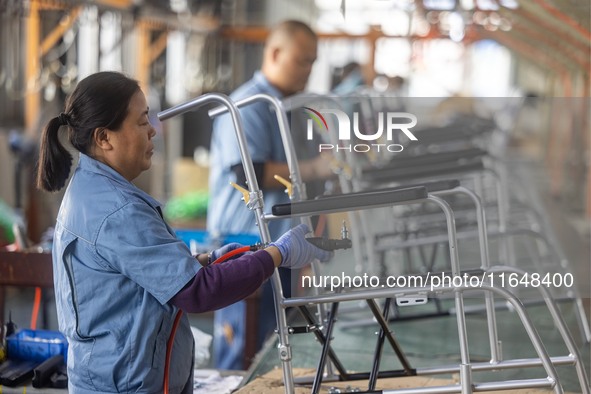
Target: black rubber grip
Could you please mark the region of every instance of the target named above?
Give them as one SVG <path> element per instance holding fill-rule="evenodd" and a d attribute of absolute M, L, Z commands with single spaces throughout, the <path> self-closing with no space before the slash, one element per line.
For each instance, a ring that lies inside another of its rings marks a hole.
<path fill-rule="evenodd" d="M 451 175 L 469 172 L 480 171 L 484 169 L 484 165 L 481 159 L 479 158 L 469 162 L 449 163 L 440 164 L 433 166 L 426 166 L 398 169 L 381 169 L 364 173 L 364 180 L 371 182 L 400 182 L 407 181 L 419 178 L 430 178 L 428 177 Z"/>
<path fill-rule="evenodd" d="M 382 169 L 390 168 L 397 169 L 403 167 L 426 166 L 449 162 L 456 162 L 460 160 L 467 160 L 488 155 L 488 152 L 479 148 L 469 148 L 460 150 L 428 154 L 424 154 L 413 156 L 396 156 L 387 163 L 386 166 L 379 168 Z M 371 171 L 373 169 L 368 168 L 367 171 Z"/>
<path fill-rule="evenodd" d="M 313 237 L 311 238 L 306 238 L 306 240 L 314 245 L 319 248 L 324 250 L 331 251 L 342 249 L 350 249 L 352 246 L 352 241 L 346 238 L 344 239 L 332 239 L 321 237 Z"/>
<path fill-rule="evenodd" d="M 272 207 L 272 213 L 276 216 L 285 216 L 293 214 L 302 214 L 320 212 L 334 212 L 368 208 L 422 199 L 427 198 L 427 191 L 425 187 L 409 187 L 393 190 L 364 192 L 339 195 L 326 197 L 315 200 L 309 200 L 285 204 L 279 204 Z"/>
<path fill-rule="evenodd" d="M 453 179 L 454 180 L 441 180 L 422 183 L 416 183 L 397 186 L 384 188 L 376 188 L 362 192 L 347 193 L 350 195 L 354 195 L 360 193 L 365 193 L 368 191 L 393 191 L 411 187 L 425 187 L 428 193 L 436 192 L 440 191 L 451 190 L 459 186 L 461 181 Z"/>

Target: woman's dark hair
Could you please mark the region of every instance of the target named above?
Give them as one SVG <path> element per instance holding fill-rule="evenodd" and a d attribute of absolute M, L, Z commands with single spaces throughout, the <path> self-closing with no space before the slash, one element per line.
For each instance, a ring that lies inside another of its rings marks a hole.
<path fill-rule="evenodd" d="M 100 72 L 82 79 L 67 100 L 64 112 L 49 121 L 42 133 L 36 183 L 38 188 L 48 191 L 58 191 L 64 186 L 69 174 L 72 161 L 72 156 L 60 142 L 58 137 L 60 126 L 67 126 L 68 132 L 68 139 L 72 146 L 80 152 L 88 155 L 92 148 L 94 132 L 98 129 L 118 130 L 126 117 L 129 103 L 133 95 L 140 90 L 138 82 L 118 72 Z"/>

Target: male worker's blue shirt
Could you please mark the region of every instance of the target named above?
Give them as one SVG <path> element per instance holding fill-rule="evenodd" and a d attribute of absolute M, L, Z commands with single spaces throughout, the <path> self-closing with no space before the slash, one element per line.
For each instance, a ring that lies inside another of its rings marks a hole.
<path fill-rule="evenodd" d="M 194 277 L 200 267 L 184 243 L 176 238 L 172 229 L 163 221 L 159 203 L 129 182 L 113 169 L 81 153 L 79 164 L 67 189 L 58 215 L 53 250 L 53 266 L 57 308 L 60 330 L 67 336 L 69 344 L 68 359 L 69 388 L 71 393 L 123 392 L 162 393 L 166 346 L 177 310 L 167 302 Z M 170 372 L 170 392 L 180 392 L 191 375 L 193 356 L 193 339 L 187 318 L 183 316 L 175 337 Z"/>
<path fill-rule="evenodd" d="M 236 182 L 236 176 L 231 167 L 241 163 L 238 143 L 230 116 L 224 115 L 215 120 L 211 145 L 210 187 L 210 197 L 208 209 L 207 228 L 211 235 L 236 234 L 250 233 L 258 235 L 254 213 L 247 208 L 241 199 L 242 195 L 230 185 L 230 181 Z M 240 109 L 240 113 L 249 150 L 253 163 L 263 163 L 268 161 L 287 162 L 275 113 L 266 102 L 256 102 Z M 256 72 L 252 78 L 229 96 L 235 101 L 261 93 L 281 98 L 282 94 L 270 84 L 261 72 Z M 270 212 L 272 205 L 289 202 L 289 198 L 279 183 L 277 189 L 264 189 L 264 200 L 265 212 Z M 276 239 L 290 228 L 290 220 L 271 221 L 269 227 L 271 238 Z"/>

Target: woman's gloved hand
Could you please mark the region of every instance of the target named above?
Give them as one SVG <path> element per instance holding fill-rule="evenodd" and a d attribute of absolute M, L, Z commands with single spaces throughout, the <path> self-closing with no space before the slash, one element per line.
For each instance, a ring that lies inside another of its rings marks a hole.
<path fill-rule="evenodd" d="M 209 256 L 209 263 L 212 263 L 222 256 L 236 249 L 243 247 L 244 245 L 237 243 L 233 242 L 235 243 L 230 243 L 225 245 L 218 249 L 212 251 Z M 234 259 L 243 255 L 245 253 L 240 253 L 238 254 L 233 256 L 228 259 L 229 260 L 230 260 Z"/>
<path fill-rule="evenodd" d="M 331 259 L 334 253 L 323 250 L 306 241 L 305 235 L 311 231 L 306 224 L 301 224 L 283 234 L 277 241 L 271 243 L 270 246 L 274 246 L 278 248 L 282 257 L 281 267 L 293 269 L 301 268 L 313 261 L 312 260 L 317 259 L 323 263 Z"/>

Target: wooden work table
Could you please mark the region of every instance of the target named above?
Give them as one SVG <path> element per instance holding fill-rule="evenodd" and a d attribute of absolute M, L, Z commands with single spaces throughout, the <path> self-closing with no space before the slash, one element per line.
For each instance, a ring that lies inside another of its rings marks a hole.
<path fill-rule="evenodd" d="M 6 252 L 0 250 L 0 327 L 3 327 L 5 315 L 4 306 L 6 286 L 29 287 L 40 287 L 53 288 L 53 282 L 52 259 L 51 253 Z"/>
<path fill-rule="evenodd" d="M 2 331 L 5 321 L 5 286 L 30 287 L 38 287 L 53 288 L 53 282 L 52 259 L 51 253 L 40 253 L 10 252 L 0 251 L 0 335 Z M 244 359 L 247 366 L 251 363 L 256 353 L 256 341 L 258 329 L 258 321 L 255 317 L 259 314 L 258 295 L 256 294 L 246 298 L 248 314 L 246 323 L 247 337 Z"/>

